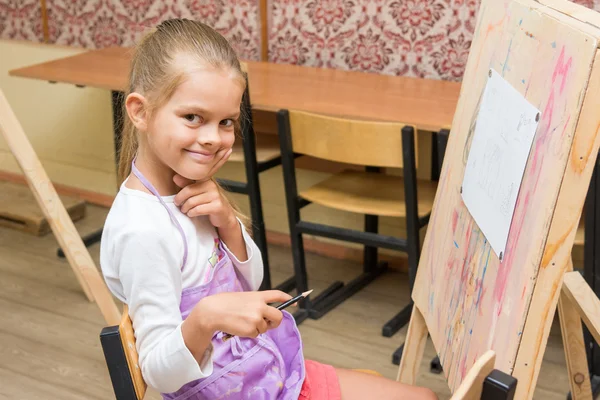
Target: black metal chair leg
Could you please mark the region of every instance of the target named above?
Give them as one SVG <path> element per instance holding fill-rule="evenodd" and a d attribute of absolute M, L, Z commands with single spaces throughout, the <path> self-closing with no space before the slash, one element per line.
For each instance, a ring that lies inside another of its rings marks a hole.
<path fill-rule="evenodd" d="M 402 357 L 404 346 L 404 344 L 401 345 L 401 346 L 396 349 L 392 356 L 392 363 L 395 365 L 399 365 Z"/>
<path fill-rule="evenodd" d="M 319 319 L 334 308 L 355 294 L 366 286 L 387 270 L 387 265 L 383 264 L 382 266 L 378 266 L 374 271 L 362 274 L 345 285 L 334 291 L 330 294 L 314 302 L 309 315 L 311 319 Z"/>
<path fill-rule="evenodd" d="M 82 238 L 83 242 L 86 247 L 88 247 L 100 241 L 102 236 L 103 228 L 100 228 L 100 229 L 89 234 L 83 237 Z M 65 258 L 65 254 L 63 250 L 59 247 L 57 251 L 57 256 L 61 258 Z"/>
<path fill-rule="evenodd" d="M 393 335 L 410 321 L 410 319 L 413 307 L 413 303 L 411 302 L 406 306 L 385 324 L 382 329 L 382 336 L 387 337 L 391 337 Z"/>
<path fill-rule="evenodd" d="M 293 276 L 286 280 L 275 287 L 276 290 L 279 290 L 283 292 L 290 292 L 295 289 L 296 285 L 295 277 Z"/>
<path fill-rule="evenodd" d="M 262 255 L 263 265 L 263 279 L 260 290 L 271 289 L 272 285 L 271 281 L 268 252 L 261 195 L 259 177 L 259 168 L 257 163 L 256 146 L 256 138 L 253 125 L 252 111 L 249 91 L 246 90 L 243 97 L 244 119 L 241 124 L 242 136 L 242 140 L 244 151 L 244 157 L 247 185 L 246 183 L 247 193 L 249 197 L 252 221 L 253 238 Z"/>

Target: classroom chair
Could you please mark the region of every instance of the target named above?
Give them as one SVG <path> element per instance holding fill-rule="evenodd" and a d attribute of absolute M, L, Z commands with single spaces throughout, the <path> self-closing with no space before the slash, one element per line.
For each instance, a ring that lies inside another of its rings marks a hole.
<path fill-rule="evenodd" d="M 100 334 L 100 340 L 116 400 L 139 400 L 143 399 L 147 389 L 147 385 L 144 380 L 138 362 L 138 355 L 135 342 L 135 336 L 131 320 L 128 313 L 128 307 L 125 305 L 123 309 L 121 320 L 118 326 L 110 326 L 103 328 Z M 378 372 L 366 369 L 358 369 L 355 371 L 376 375 L 380 375 Z"/>
<path fill-rule="evenodd" d="M 318 319 L 366 286 L 387 269 L 387 264 L 378 262 L 377 248 L 386 248 L 408 253 L 409 285 L 411 291 L 416 273 L 420 249 L 420 229 L 428 223 L 438 182 L 430 180 L 418 180 L 416 174 L 415 127 L 399 123 L 391 123 L 337 118 L 305 112 L 283 109 L 277 115 L 288 216 L 297 289 L 299 293 L 309 289 L 302 236 L 306 234 L 357 243 L 364 245 L 363 272 L 347 284 L 337 281 L 313 299 L 308 298 L 300 302 L 300 306 L 294 317 L 299 323 L 307 318 Z M 305 155 L 340 163 L 356 165 L 366 170 L 344 170 L 302 191 L 298 191 L 294 158 Z M 300 209 L 312 203 L 330 208 L 364 215 L 364 231 L 343 228 L 300 220 Z M 378 234 L 378 220 L 379 216 L 404 218 L 406 222 L 406 238 L 400 238 Z M 381 168 L 401 168 L 404 176 L 394 176 L 381 173 Z M 401 312 L 404 317 L 403 325 L 409 322 L 412 302 Z"/>

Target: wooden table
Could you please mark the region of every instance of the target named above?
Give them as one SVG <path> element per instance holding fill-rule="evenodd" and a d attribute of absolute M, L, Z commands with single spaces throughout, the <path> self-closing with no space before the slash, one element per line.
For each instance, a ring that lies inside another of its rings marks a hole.
<path fill-rule="evenodd" d="M 276 132 L 274 125 L 274 112 L 280 109 L 295 109 L 348 118 L 365 119 L 399 122 L 416 126 L 421 132 L 437 132 L 451 127 L 462 84 L 455 82 L 383 75 L 368 73 L 260 62 L 247 62 L 250 93 L 254 118 L 254 129 L 258 132 Z M 126 89 L 132 48 L 113 47 L 83 53 L 76 55 L 10 71 L 11 76 L 30 78 L 106 89 L 112 92 L 115 135 L 115 146 L 120 142 L 120 127 L 122 104 L 121 92 Z M 384 325 L 383 334 L 389 337 L 408 321 L 410 314 L 402 311 Z M 86 245 L 98 241 L 101 235 L 101 231 L 84 239 Z M 395 362 L 399 360 L 400 348 L 394 355 Z"/>
<path fill-rule="evenodd" d="M 273 112 L 283 108 L 297 109 L 339 116 L 402 122 L 414 125 L 420 130 L 437 131 L 451 126 L 461 87 L 460 83 L 445 81 L 383 75 L 367 73 L 262 62 L 247 62 L 253 110 Z M 10 71 L 10 75 L 105 89 L 113 91 L 123 91 L 127 84 L 129 65 L 132 52 L 131 48 L 111 47 L 80 54 Z"/>

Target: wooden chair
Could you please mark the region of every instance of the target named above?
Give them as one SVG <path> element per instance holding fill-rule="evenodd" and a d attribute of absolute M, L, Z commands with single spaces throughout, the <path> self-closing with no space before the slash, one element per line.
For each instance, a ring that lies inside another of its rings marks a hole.
<path fill-rule="evenodd" d="M 147 385 L 144 381 L 138 361 L 138 354 L 136 349 L 134 332 L 131 320 L 128 314 L 128 307 L 125 305 L 123 309 L 121 320 L 119 325 L 106 327 L 101 330 L 100 339 L 116 400 L 139 400 L 143 399 L 147 389 Z M 357 370 L 358 371 L 375 375 L 380 375 L 377 371 L 362 369 Z"/>
<path fill-rule="evenodd" d="M 387 268 L 387 264 L 378 264 L 377 248 L 386 248 L 407 252 L 409 263 L 409 285 L 412 289 L 420 252 L 420 229 L 427 224 L 432 207 L 437 182 L 416 180 L 415 127 L 402 124 L 344 119 L 291 110 L 280 110 L 277 115 L 279 136 L 296 282 L 298 293 L 309 290 L 302 235 L 307 234 L 364 244 L 363 273 L 347 284 L 337 281 L 313 299 L 306 299 L 300 303 L 300 308 L 295 317 L 299 323 L 307 317 L 318 319 L 371 282 Z M 302 154 L 331 161 L 364 166 L 366 171 L 346 170 L 298 193 L 294 159 Z M 365 231 L 361 231 L 330 226 L 300 220 L 300 209 L 312 203 L 319 204 L 331 208 L 365 215 Z M 398 238 L 378 234 L 378 216 L 405 218 L 407 238 Z M 412 304 L 408 304 L 402 312 L 398 325 L 403 326 L 409 321 Z M 383 174 L 381 168 L 403 168 L 403 177 Z"/>

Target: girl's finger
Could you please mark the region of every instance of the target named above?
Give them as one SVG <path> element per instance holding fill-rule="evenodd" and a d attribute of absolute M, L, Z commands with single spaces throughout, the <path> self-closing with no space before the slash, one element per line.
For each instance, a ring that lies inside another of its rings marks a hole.
<path fill-rule="evenodd" d="M 200 205 L 207 204 L 214 200 L 214 195 L 210 192 L 204 192 L 190 197 L 186 200 L 179 206 L 182 213 L 186 214 L 192 209 Z"/>
<path fill-rule="evenodd" d="M 293 298 L 292 296 L 282 291 L 278 290 L 267 290 L 258 292 L 261 297 L 265 303 L 285 302 Z"/>
<path fill-rule="evenodd" d="M 264 320 L 259 321 L 257 325 L 257 330 L 258 330 L 260 334 L 265 333 L 268 329 L 268 324 L 267 320 L 262 319 Z"/>
<path fill-rule="evenodd" d="M 208 203 L 204 204 L 198 205 L 191 209 L 185 214 L 189 216 L 190 217 L 194 217 L 204 215 L 210 215 L 214 213 L 215 213 L 216 209 L 213 203 Z"/>
<path fill-rule="evenodd" d="M 206 182 L 197 182 L 184 187 L 177 194 L 174 199 L 175 205 L 180 206 L 193 196 L 196 196 L 210 191 L 210 185 Z"/>
<path fill-rule="evenodd" d="M 219 152 L 223 152 L 218 162 L 213 166 L 209 172 L 207 177 L 206 180 L 211 179 L 216 172 L 220 169 L 229 158 L 231 155 L 233 150 L 234 149 L 230 148 L 228 149 L 224 149 Z M 217 154 L 217 158 L 219 156 L 218 152 Z"/>
<path fill-rule="evenodd" d="M 268 320 L 268 324 L 270 328 L 277 328 L 280 324 L 283 317 L 283 313 L 275 307 L 269 306 L 266 305 L 264 309 L 263 310 L 263 315 L 266 320 Z"/>

